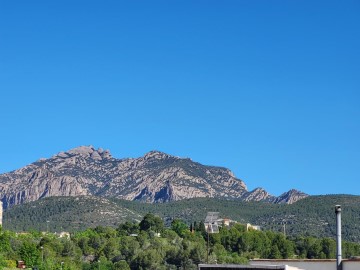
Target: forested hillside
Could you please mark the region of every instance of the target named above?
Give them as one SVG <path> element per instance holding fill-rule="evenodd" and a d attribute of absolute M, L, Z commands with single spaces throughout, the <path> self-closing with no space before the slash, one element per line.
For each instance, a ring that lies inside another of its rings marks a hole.
<path fill-rule="evenodd" d="M 162 219 L 152 214 L 146 214 L 140 222 L 125 222 L 116 227 L 106 227 L 100 226 L 79 231 L 68 237 L 60 237 L 53 233 L 42 233 L 35 231 L 28 233 L 18 234 L 12 231 L 0 230 L 0 268 L 5 269 L 14 269 L 16 261 L 23 260 L 28 267 L 36 267 L 40 270 L 80 270 L 134 270 L 197 269 L 197 263 L 229 263 L 246 264 L 249 259 L 256 258 L 268 258 L 272 259 L 291 258 L 335 258 L 336 243 L 333 239 L 308 237 L 286 237 L 282 234 L 270 231 L 247 230 L 244 225 L 238 224 L 228 227 L 222 226 L 219 233 L 209 235 L 209 239 L 202 222 L 191 223 L 190 226 L 178 219 L 172 220 L 170 227 L 166 227 Z M 347 242 L 343 242 L 343 257 L 360 255 L 360 245 Z"/>
<path fill-rule="evenodd" d="M 290 205 L 279 204 L 278 205 L 260 202 L 241 202 L 233 200 L 219 200 L 202 198 L 162 204 L 151 205 L 124 201 L 122 205 L 127 208 L 138 212 L 142 214 L 149 212 L 155 213 L 167 219 L 173 217 L 180 218 L 189 222 L 196 220 L 205 218 L 206 212 L 211 211 L 220 212 L 221 216 L 233 219 L 243 223 L 249 223 L 261 226 L 264 230 L 283 231 L 285 223 L 286 235 L 299 236 L 299 235 L 308 236 L 334 237 L 336 228 L 334 206 L 338 204 L 342 205 L 343 235 L 344 239 L 356 242 L 360 242 L 360 196 L 346 195 L 325 195 L 323 196 L 310 196 L 295 203 Z"/>
<path fill-rule="evenodd" d="M 98 225 L 115 227 L 126 221 L 140 220 L 142 216 L 150 212 L 160 216 L 168 226 L 174 218 L 179 218 L 188 224 L 203 221 L 207 212 L 212 211 L 220 212 L 220 217 L 226 217 L 244 224 L 249 223 L 262 226 L 262 230 L 283 231 L 285 223 L 286 234 L 290 236 L 310 236 L 335 237 L 335 219 L 334 206 L 338 204 L 342 205 L 343 233 L 344 240 L 360 242 L 360 197 L 347 195 L 328 195 L 326 196 L 310 196 L 291 205 L 280 205 L 256 202 L 244 202 L 232 200 L 222 200 L 205 198 L 191 199 L 174 202 L 153 204 L 114 199 L 110 200 L 93 197 L 60 197 L 48 198 L 34 202 L 14 207 L 6 211 L 4 215 L 4 228 L 19 231 L 28 231 L 32 229 L 45 231 L 47 224 L 51 231 L 75 231 L 89 227 L 94 227 Z"/>
<path fill-rule="evenodd" d="M 4 228 L 16 231 L 29 231 L 34 230 L 45 231 L 49 230 L 53 232 L 66 231 L 77 231 L 85 228 L 99 226 L 99 225 L 115 227 L 126 221 L 137 221 L 141 220 L 142 216 L 121 206 L 121 204 L 110 201 L 106 199 L 93 196 L 81 196 L 79 197 L 53 197 L 22 205 L 15 206 L 4 213 Z"/>

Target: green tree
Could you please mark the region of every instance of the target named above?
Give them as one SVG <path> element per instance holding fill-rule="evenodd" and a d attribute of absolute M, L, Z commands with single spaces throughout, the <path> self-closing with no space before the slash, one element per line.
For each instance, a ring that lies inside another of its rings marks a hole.
<path fill-rule="evenodd" d="M 282 258 L 281 254 L 277 245 L 273 245 L 271 248 L 269 256 L 269 259 L 280 259 Z"/>
<path fill-rule="evenodd" d="M 146 231 L 153 230 L 151 231 L 160 232 L 164 229 L 164 224 L 161 218 L 150 213 L 149 213 L 145 215 L 143 219 L 140 223 L 139 226 L 141 230 Z"/>
<path fill-rule="evenodd" d="M 120 248 L 121 254 L 127 262 L 128 261 L 132 261 L 140 251 L 140 245 L 136 238 L 134 237 L 126 236 L 128 237 L 122 237 L 120 240 Z"/>
<path fill-rule="evenodd" d="M 2 268 L 7 266 L 7 262 L 4 256 L 2 255 L 4 254 L 0 254 L 0 269 L 2 269 Z"/>
<path fill-rule="evenodd" d="M 324 254 L 326 259 L 335 258 L 336 254 L 336 243 L 333 239 L 327 238 L 323 238 L 321 241 L 322 251 Z"/>
<path fill-rule="evenodd" d="M 156 250 L 149 248 L 151 249 L 144 250 L 139 253 L 135 259 L 132 264 L 132 268 L 136 269 L 151 270 L 156 270 L 161 269 L 164 264 L 163 263 L 163 257 Z"/>
<path fill-rule="evenodd" d="M 321 243 L 319 239 L 312 238 L 308 240 L 312 242 L 311 243 L 308 249 L 307 257 L 308 259 L 312 259 L 321 258 L 321 256 L 322 248 Z"/>
<path fill-rule="evenodd" d="M 130 270 L 130 266 L 129 265 L 125 260 L 121 260 L 121 261 L 114 263 L 114 265 L 113 270 Z"/>
<path fill-rule="evenodd" d="M 105 257 L 109 260 L 110 260 L 115 257 L 121 254 L 119 247 L 120 247 L 120 242 L 118 238 L 109 238 L 111 239 L 107 239 L 107 241 L 103 250 L 104 252 Z"/>
<path fill-rule="evenodd" d="M 19 255 L 21 256 L 22 260 L 24 260 L 26 265 L 31 267 L 39 264 L 40 252 L 37 247 L 35 243 L 30 241 L 24 241 L 22 247 L 20 248 Z"/>
<path fill-rule="evenodd" d="M 127 236 L 131 234 L 138 234 L 139 232 L 139 224 L 137 223 L 135 223 L 127 221 L 126 222 L 119 225 L 117 229 L 116 229 L 119 236 Z"/>
<path fill-rule="evenodd" d="M 171 229 L 177 233 L 180 237 L 183 237 L 190 232 L 189 229 L 189 228 L 182 220 L 178 219 L 174 219 L 171 224 Z"/>

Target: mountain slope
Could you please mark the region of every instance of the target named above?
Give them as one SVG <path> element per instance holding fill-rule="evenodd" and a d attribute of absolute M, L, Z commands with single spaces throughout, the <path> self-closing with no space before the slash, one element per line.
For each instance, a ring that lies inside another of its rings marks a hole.
<path fill-rule="evenodd" d="M 33 201 L 46 197 L 57 196 L 74 196 L 89 195 L 130 200 L 137 200 L 149 202 L 165 202 L 200 197 L 236 199 L 249 201 L 288 202 L 293 202 L 297 200 L 278 199 L 260 188 L 249 192 L 244 182 L 236 177 L 230 170 L 220 167 L 202 165 L 187 158 L 180 158 L 156 151 L 152 151 L 139 158 L 116 159 L 112 157 L 109 151 L 101 149 L 95 149 L 91 146 L 82 146 L 65 152 L 61 152 L 48 159 L 41 159 L 21 169 L 0 175 L 0 196 L 5 208 L 26 202 Z M 304 194 L 297 199 L 308 196 Z"/>
<path fill-rule="evenodd" d="M 155 204 L 124 200 L 99 198 L 94 196 L 66 197 L 53 197 L 13 207 L 4 212 L 4 228 L 18 230 L 38 229 L 44 231 L 46 227 L 46 220 L 50 221 L 49 226 L 52 231 L 69 230 L 69 231 L 80 230 L 98 225 L 111 226 L 117 227 L 119 223 L 129 220 L 141 220 L 144 215 L 150 212 L 160 216 L 169 225 L 174 218 L 180 218 L 189 223 L 195 221 L 199 222 L 204 220 L 207 212 L 220 212 L 220 217 L 226 217 L 244 224 L 249 223 L 256 225 L 260 225 L 263 230 L 283 231 L 285 223 L 287 236 L 298 236 L 335 237 L 336 222 L 334 208 L 336 204 L 342 205 L 343 239 L 349 241 L 360 242 L 360 196 L 340 195 L 328 195 L 324 196 L 311 196 L 292 204 L 272 204 L 261 202 L 245 202 L 237 200 L 224 200 L 212 198 L 202 198 L 188 199 L 161 204 Z"/>
<path fill-rule="evenodd" d="M 26 231 L 33 230 L 45 231 L 49 229 L 52 231 L 74 231 L 83 230 L 89 227 L 94 227 L 99 225 L 104 226 L 115 226 L 126 221 L 135 221 L 139 222 L 142 218 L 142 216 L 122 206 L 118 203 L 112 202 L 107 199 L 94 196 L 80 196 L 76 197 L 51 197 L 33 202 L 15 206 L 4 212 L 4 227 L 16 231 Z"/>

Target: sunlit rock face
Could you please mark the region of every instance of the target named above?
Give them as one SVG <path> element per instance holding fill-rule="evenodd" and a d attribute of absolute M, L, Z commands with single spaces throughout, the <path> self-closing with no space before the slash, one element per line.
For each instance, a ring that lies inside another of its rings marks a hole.
<path fill-rule="evenodd" d="M 188 158 L 180 158 L 157 151 L 152 151 L 139 158 L 133 158 L 117 159 L 112 156 L 109 150 L 97 149 L 91 146 L 81 146 L 70 150 L 59 153 L 48 159 L 41 159 L 20 169 L 0 175 L 0 196 L 5 208 L 10 206 L 51 196 L 69 196 L 90 195 L 119 198 L 129 200 L 139 200 L 149 202 L 165 202 L 190 198 L 201 197 L 236 199 L 248 201 L 263 201 L 283 203 L 291 203 L 308 195 L 297 195 L 293 192 L 286 197 L 287 192 L 278 198 L 271 195 L 261 188 L 249 192 L 244 182 L 236 178 L 232 172 L 225 168 L 213 166 L 207 166 L 194 162 Z"/>

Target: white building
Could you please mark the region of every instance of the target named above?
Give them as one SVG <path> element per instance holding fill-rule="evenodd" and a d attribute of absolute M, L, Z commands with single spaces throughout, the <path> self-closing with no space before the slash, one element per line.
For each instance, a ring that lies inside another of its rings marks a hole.
<path fill-rule="evenodd" d="M 199 264 L 198 267 L 199 270 L 275 270 L 273 269 L 280 270 L 301 270 L 295 267 L 291 267 L 286 265 L 247 265 L 227 264 Z"/>
<path fill-rule="evenodd" d="M 291 259 L 281 259 L 277 260 L 263 259 L 256 259 L 250 261 L 249 265 L 225 264 L 199 264 L 198 267 L 199 270 L 266 270 L 270 269 L 291 270 L 337 270 L 336 259 L 295 259 L 297 260 Z M 360 270 L 360 259 L 356 258 L 354 259 L 343 259 L 341 265 L 342 270 Z"/>
<path fill-rule="evenodd" d="M 261 227 L 256 225 L 253 225 L 249 223 L 246 224 L 246 229 L 247 231 L 252 230 L 261 230 Z"/>
<path fill-rule="evenodd" d="M 256 259 L 250 261 L 250 265 L 285 265 L 293 267 L 297 267 L 294 269 L 305 270 L 337 270 L 336 259 L 287 259 L 289 260 L 283 259 L 276 260 L 262 259 Z M 341 264 L 342 270 L 360 270 L 360 259 L 342 259 Z"/>

